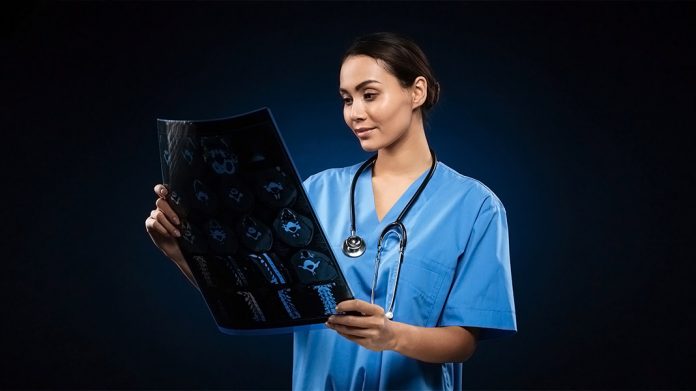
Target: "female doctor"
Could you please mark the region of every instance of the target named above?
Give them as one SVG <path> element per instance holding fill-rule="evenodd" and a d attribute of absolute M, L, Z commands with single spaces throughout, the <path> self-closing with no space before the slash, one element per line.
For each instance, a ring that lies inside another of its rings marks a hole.
<path fill-rule="evenodd" d="M 427 141 L 424 128 L 426 113 L 437 102 L 440 88 L 423 52 L 411 39 L 399 34 L 383 32 L 357 37 L 342 58 L 339 78 L 344 120 L 365 151 L 375 152 L 369 160 L 348 167 L 327 169 L 304 180 L 306 191 L 355 297 L 338 304 L 337 311 L 351 314 L 329 316 L 326 328 L 294 332 L 293 389 L 365 390 L 370 389 L 462 389 L 462 363 L 472 357 L 477 341 L 514 334 L 517 330 L 509 254 L 506 211 L 500 199 L 480 181 L 463 175 L 439 161 Z M 159 183 L 154 190 L 159 197 L 145 224 L 153 241 L 181 270 L 193 285 L 197 286 L 176 242 L 178 218 L 166 201 L 166 188 Z"/>

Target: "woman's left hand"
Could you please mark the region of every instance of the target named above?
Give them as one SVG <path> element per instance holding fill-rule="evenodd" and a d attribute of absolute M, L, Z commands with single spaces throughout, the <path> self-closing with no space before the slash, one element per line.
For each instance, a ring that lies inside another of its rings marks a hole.
<path fill-rule="evenodd" d="M 394 350 L 396 346 L 397 338 L 396 328 L 393 321 L 387 319 L 383 308 L 377 305 L 373 304 L 357 299 L 340 302 L 337 307 L 337 311 L 341 312 L 354 311 L 360 312 L 364 316 L 354 315 L 333 315 L 328 318 L 326 325 L 337 332 L 344 337 L 368 349 L 375 351 Z"/>

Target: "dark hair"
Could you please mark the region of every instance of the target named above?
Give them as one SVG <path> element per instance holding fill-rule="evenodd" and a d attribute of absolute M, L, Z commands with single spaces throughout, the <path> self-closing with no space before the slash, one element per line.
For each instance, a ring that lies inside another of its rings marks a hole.
<path fill-rule="evenodd" d="M 405 35 L 391 32 L 377 32 L 356 37 L 341 59 L 341 65 L 350 55 L 365 55 L 381 60 L 386 64 L 385 69 L 396 77 L 403 88 L 412 86 L 416 77 L 423 76 L 427 81 L 427 96 L 425 102 L 420 106 L 423 119 L 425 123 L 427 112 L 438 102 L 440 93 L 440 86 L 434 75 L 429 63 L 424 53 L 414 41 Z"/>

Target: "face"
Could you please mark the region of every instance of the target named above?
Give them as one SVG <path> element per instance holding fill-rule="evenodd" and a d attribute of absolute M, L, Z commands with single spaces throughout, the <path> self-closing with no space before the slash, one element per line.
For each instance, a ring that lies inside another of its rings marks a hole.
<path fill-rule="evenodd" d="M 374 151 L 391 145 L 405 135 L 417 119 L 415 109 L 425 100 L 420 87 L 424 84 L 424 78 L 420 77 L 415 80 L 423 79 L 417 82 L 418 88 L 402 88 L 397 78 L 385 70 L 382 60 L 363 55 L 347 57 L 341 67 L 339 92 L 343 102 L 344 121 L 358 138 L 364 151 Z"/>

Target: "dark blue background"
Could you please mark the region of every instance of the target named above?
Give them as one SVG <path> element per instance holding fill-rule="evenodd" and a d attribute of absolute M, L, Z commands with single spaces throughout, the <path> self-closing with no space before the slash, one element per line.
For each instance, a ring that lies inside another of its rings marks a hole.
<path fill-rule="evenodd" d="M 289 388 L 292 360 L 291 336 L 233 337 L 219 333 L 202 298 L 150 241 L 143 224 L 154 204 L 153 186 L 161 180 L 154 119 L 198 119 L 228 116 L 266 106 L 270 107 L 303 178 L 326 168 L 351 165 L 368 157 L 343 121 L 338 88 L 339 59 L 353 37 L 366 32 L 392 30 L 413 36 L 428 56 L 443 89 L 439 105 L 433 110 L 427 134 L 441 161 L 489 186 L 502 199 L 508 213 L 513 281 L 519 333 L 513 337 L 480 343 L 474 356 L 464 365 L 464 388 L 684 388 L 696 386 L 693 368 L 687 364 L 694 359 L 693 229 L 695 78 L 693 4 L 612 2 L 564 3 L 262 3 L 37 3 L 5 9 L 2 36 L 2 80 L 3 247 L 0 388 Z"/>

